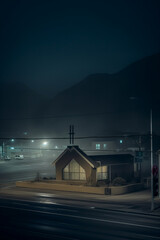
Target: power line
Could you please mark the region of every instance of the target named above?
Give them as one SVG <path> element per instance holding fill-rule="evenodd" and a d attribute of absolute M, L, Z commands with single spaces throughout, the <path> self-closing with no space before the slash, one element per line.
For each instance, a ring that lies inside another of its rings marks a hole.
<path fill-rule="evenodd" d="M 98 139 L 115 138 L 125 138 L 140 137 L 138 136 L 144 137 L 148 137 L 151 135 L 149 134 L 131 134 L 129 135 L 115 135 L 99 136 L 83 136 L 75 137 L 74 139 L 80 140 L 87 139 Z M 67 137 L 26 137 L 28 138 L 21 137 L 17 137 L 11 136 L 13 137 L 0 137 L 0 140 L 12 140 L 10 139 L 19 140 L 68 140 L 71 138 Z M 159 137 L 160 137 L 159 135 L 155 135 Z"/>
<path fill-rule="evenodd" d="M 63 151 L 67 148 L 45 148 L 35 147 L 37 148 L 31 147 L 16 147 L 12 150 L 33 150 L 48 151 Z M 100 149 L 101 150 L 93 149 L 83 149 L 84 152 L 94 152 L 98 153 L 103 152 L 116 152 L 118 155 L 118 153 L 120 154 L 124 152 L 133 152 L 135 151 L 124 149 L 118 149 L 120 150 L 114 149 L 108 149 L 104 150 Z M 143 152 L 150 152 L 150 150 L 143 150 Z"/>
<path fill-rule="evenodd" d="M 117 111 L 115 112 L 111 111 L 107 111 L 109 112 L 93 113 L 89 113 L 75 114 L 61 115 L 45 116 L 36 116 L 30 117 L 32 116 L 26 117 L 10 118 L 0 118 L 0 121 L 4 121 L 3 120 L 7 121 L 14 120 L 12 121 L 26 120 L 43 119 L 41 120 L 46 119 L 52 119 L 63 118 L 78 117 L 97 116 L 101 115 L 114 114 L 123 113 L 127 113 L 127 111 Z"/>

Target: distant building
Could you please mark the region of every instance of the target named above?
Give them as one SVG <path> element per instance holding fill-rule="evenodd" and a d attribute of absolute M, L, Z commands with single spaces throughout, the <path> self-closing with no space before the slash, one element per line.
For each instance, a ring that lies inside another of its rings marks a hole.
<path fill-rule="evenodd" d="M 101 154 L 113 155 L 118 154 L 129 154 L 133 156 L 134 158 L 134 173 L 135 177 L 139 178 L 139 180 L 149 176 L 150 174 L 150 140 L 148 135 L 141 136 L 137 135 L 134 136 L 130 135 L 129 136 L 125 135 L 127 136 L 117 136 L 110 138 L 103 138 L 92 141 L 92 152 L 94 155 Z M 156 146 L 156 140 L 154 136 L 154 143 Z M 156 159 L 154 155 L 154 157 L 154 162 Z M 155 152 L 157 148 L 155 148 L 154 151 Z M 141 157 L 139 157 L 139 154 L 141 154 Z"/>
<path fill-rule="evenodd" d="M 89 156 L 82 151 L 78 146 L 68 146 L 65 150 L 54 162 L 56 169 L 56 180 L 71 181 L 81 181 L 86 182 L 94 186 L 98 180 L 107 180 L 111 183 L 115 177 L 122 177 L 128 181 L 132 179 L 134 172 L 134 167 L 133 162 L 134 164 L 133 156 L 129 154 L 121 154 L 107 155 L 103 155 Z"/>

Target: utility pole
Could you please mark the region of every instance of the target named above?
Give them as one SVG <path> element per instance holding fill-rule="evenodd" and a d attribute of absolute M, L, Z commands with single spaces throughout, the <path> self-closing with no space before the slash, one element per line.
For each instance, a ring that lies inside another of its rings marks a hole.
<path fill-rule="evenodd" d="M 74 130 L 74 125 L 70 125 L 70 130 L 69 134 L 70 138 L 70 144 L 73 145 L 74 145 L 74 133 L 75 135 Z"/>
<path fill-rule="evenodd" d="M 2 147 L 2 158 L 4 161 L 5 157 L 5 144 L 3 140 Z"/>
<path fill-rule="evenodd" d="M 160 199 L 160 150 L 158 153 L 158 193 Z"/>
<path fill-rule="evenodd" d="M 153 133 L 152 118 L 152 108 L 150 111 L 150 141 L 151 155 L 151 211 L 155 210 L 154 209 L 154 203 L 153 188 L 153 171 L 152 173 L 153 167 Z"/>
<path fill-rule="evenodd" d="M 142 180 L 142 164 L 141 163 L 142 159 L 139 164 L 139 173 L 140 183 Z M 139 138 L 139 152 L 141 152 L 141 154 L 142 154 L 141 150 L 142 152 L 141 144 L 142 146 L 142 140 L 140 135 Z"/>

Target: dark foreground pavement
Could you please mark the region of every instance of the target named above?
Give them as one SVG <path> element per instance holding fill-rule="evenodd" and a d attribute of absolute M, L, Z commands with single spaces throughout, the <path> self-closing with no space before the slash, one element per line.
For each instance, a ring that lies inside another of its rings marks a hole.
<path fill-rule="evenodd" d="M 107 209 L 101 209 L 82 207 L 54 203 L 50 202 L 46 203 L 20 200 L 7 199 L 1 197 L 0 202 L 1 223 L 0 226 L 0 240 L 8 239 L 6 240 L 23 239 L 21 240 L 32 239 L 38 240 L 45 239 L 87 239 L 100 240 L 102 239 L 117 240 L 121 239 L 126 240 L 132 240 L 136 239 L 140 240 L 149 239 L 155 240 L 160 239 L 160 216 L 156 216 L 137 213 L 129 213 L 116 210 L 114 211 Z"/>
<path fill-rule="evenodd" d="M 160 239 L 160 203 L 159 198 L 155 199 L 155 210 L 151 213 L 151 201 L 150 192 L 147 190 L 123 195 L 115 196 L 99 195 L 56 191 L 52 191 L 39 189 L 18 188 L 14 186 L 16 185 L 11 183 L 9 184 L 0 184 L 0 240 L 29 239 L 88 239 L 106 239 L 113 240 L 117 239 L 128 240 L 138 239 L 140 240 L 148 239 L 155 240 Z"/>
<path fill-rule="evenodd" d="M 112 196 L 108 195 L 104 195 L 90 194 L 82 193 L 68 192 L 51 190 L 39 189 L 20 188 L 16 187 L 14 183 L 13 184 L 9 183 L 11 184 L 6 184 L 0 185 L 0 197 L 3 196 L 14 199 L 19 199 L 35 201 L 48 202 L 61 203 L 71 205 L 87 207 L 108 209 L 119 210 L 129 212 L 138 212 L 157 215 L 160 215 L 160 200 L 157 196 L 154 200 L 154 207 L 155 207 L 154 211 L 151 211 L 151 195 L 149 190 L 145 190 L 137 192 L 121 195 Z"/>

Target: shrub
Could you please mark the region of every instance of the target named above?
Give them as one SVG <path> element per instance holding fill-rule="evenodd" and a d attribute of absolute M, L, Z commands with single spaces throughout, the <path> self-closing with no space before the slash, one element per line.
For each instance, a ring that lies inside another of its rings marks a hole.
<path fill-rule="evenodd" d="M 48 180 L 48 178 L 47 177 L 43 177 L 43 180 Z"/>
<path fill-rule="evenodd" d="M 103 179 L 105 180 L 98 180 L 97 182 L 97 186 L 104 186 L 109 185 L 110 181 L 107 179 Z"/>
<path fill-rule="evenodd" d="M 115 186 L 121 186 L 126 185 L 126 180 L 125 179 L 121 177 L 118 177 L 114 179 L 112 183 L 114 187 Z"/>

